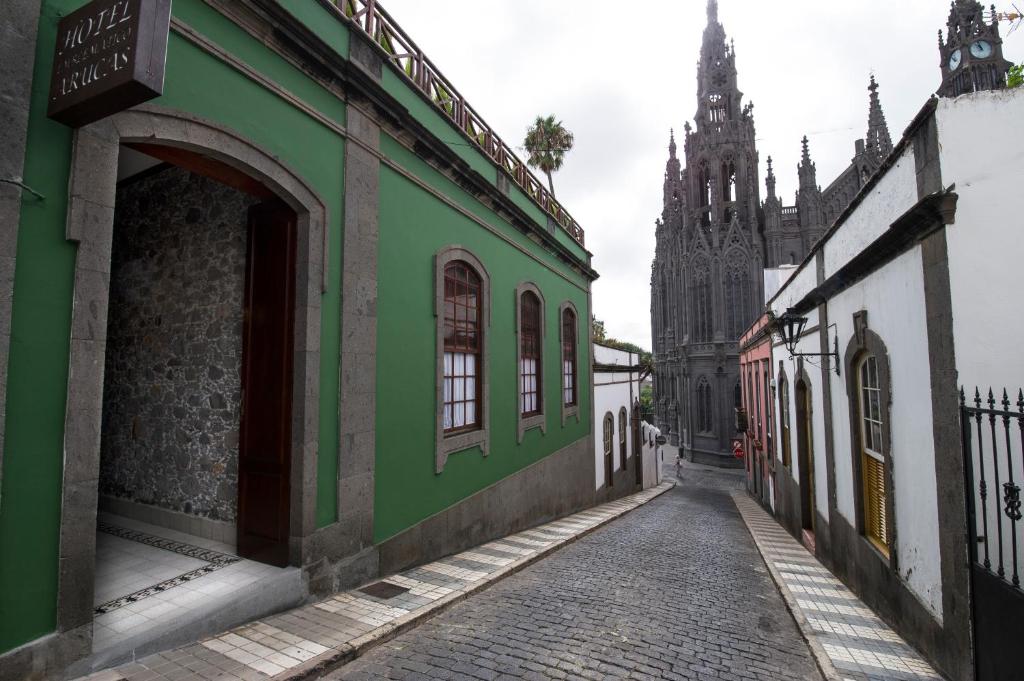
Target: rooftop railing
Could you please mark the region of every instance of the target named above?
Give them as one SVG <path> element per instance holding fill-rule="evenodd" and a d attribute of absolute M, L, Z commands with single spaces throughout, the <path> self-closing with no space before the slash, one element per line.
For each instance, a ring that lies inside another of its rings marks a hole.
<path fill-rule="evenodd" d="M 526 165 L 469 104 L 376 0 L 331 0 L 339 13 L 365 34 L 388 55 L 389 59 L 407 79 L 429 98 L 438 109 L 469 139 L 501 168 L 513 181 L 580 245 L 584 245 L 584 231 L 577 222 L 531 172 Z"/>

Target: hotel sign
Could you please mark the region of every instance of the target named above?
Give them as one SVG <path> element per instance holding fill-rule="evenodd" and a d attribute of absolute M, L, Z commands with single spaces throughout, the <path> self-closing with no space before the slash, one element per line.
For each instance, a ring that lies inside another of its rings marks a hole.
<path fill-rule="evenodd" d="M 47 116 L 71 127 L 80 127 L 161 95 L 163 90 L 171 5 L 171 0 L 94 0 L 59 21 Z"/>

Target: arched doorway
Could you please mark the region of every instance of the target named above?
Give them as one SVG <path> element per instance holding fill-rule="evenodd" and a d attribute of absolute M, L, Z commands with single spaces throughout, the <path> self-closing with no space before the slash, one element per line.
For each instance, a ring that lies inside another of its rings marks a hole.
<path fill-rule="evenodd" d="M 301 565 L 303 540 L 315 531 L 316 452 L 319 403 L 319 339 L 320 295 L 324 291 L 326 207 L 322 200 L 280 160 L 231 131 L 188 114 L 145 105 L 76 131 L 70 173 L 67 239 L 79 245 L 75 268 L 70 361 L 64 441 L 65 461 L 61 513 L 61 577 L 58 583 L 57 630 L 67 631 L 90 624 L 97 609 L 85 591 L 97 578 L 97 517 L 105 393 L 109 385 L 104 376 L 112 298 L 111 279 L 119 176 L 126 147 L 150 157 L 155 172 L 168 168 L 227 188 L 225 192 L 248 197 L 231 205 L 242 243 L 240 256 L 230 262 L 239 281 L 238 314 L 226 316 L 223 325 L 236 328 L 239 393 L 234 441 L 227 435 L 225 449 L 236 450 L 237 492 L 219 490 L 218 495 L 238 511 L 237 534 L 218 538 L 226 543 L 237 541 L 237 553 L 273 565 Z M 191 318 L 178 311 L 154 314 L 142 345 L 168 342 L 167 325 L 189 323 Z M 231 412 L 219 391 L 196 394 L 192 406 L 206 418 L 210 411 Z M 185 460 L 181 467 L 209 466 L 217 476 L 232 466 L 230 461 L 199 461 L 187 453 L 167 450 Z M 162 514 L 181 526 L 172 529 L 187 535 L 195 532 L 186 506 Z M 127 438 L 138 438 L 154 423 L 128 419 Z M 175 260 L 185 249 L 152 252 L 153 259 Z M 209 374 L 194 380 L 219 380 L 220 367 L 209 366 Z M 185 279 L 195 273 L 179 263 L 173 276 Z M 214 550 L 201 558 L 202 563 L 227 560 Z M 164 376 L 183 370 L 167 362 L 160 368 Z M 189 216 L 180 218 L 188 225 L 199 224 Z M 159 187 L 149 187 L 150 196 L 159 196 Z M 196 440 L 209 434 L 196 427 Z M 149 502 L 149 510 L 169 511 Z M 147 471 L 140 464 L 134 478 Z M 224 300 L 210 304 L 230 307 Z M 101 642 L 93 635 L 94 651 Z M 181 356 L 194 350 L 186 345 Z"/>
<path fill-rule="evenodd" d="M 810 385 L 802 378 L 798 378 L 795 387 L 798 459 L 800 499 L 801 528 L 813 536 L 815 529 L 815 510 L 814 467 L 812 410 Z"/>

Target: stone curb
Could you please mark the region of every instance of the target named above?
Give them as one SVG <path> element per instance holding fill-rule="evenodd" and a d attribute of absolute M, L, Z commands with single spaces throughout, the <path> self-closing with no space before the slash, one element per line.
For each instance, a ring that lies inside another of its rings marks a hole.
<path fill-rule="evenodd" d="M 820 643 L 810 634 L 811 628 L 802 610 L 797 604 L 793 596 L 785 586 L 781 576 L 767 556 L 766 551 L 761 542 L 751 528 L 737 498 L 741 496 L 749 499 L 749 495 L 744 491 L 733 491 L 731 496 L 744 523 L 776 587 L 795 622 L 802 638 L 806 641 L 811 651 L 819 670 L 827 681 L 845 681 L 834 667 L 829 656 Z"/>
<path fill-rule="evenodd" d="M 273 677 L 273 681 L 303 681 L 317 678 L 350 662 L 376 647 L 421 624 L 471 596 L 484 590 L 505 578 L 520 571 L 543 558 L 652 501 L 677 486 L 675 481 L 665 481 L 650 490 L 657 492 L 647 499 L 576 534 L 565 538 L 532 554 L 519 559 L 490 574 L 487 579 L 439 599 L 426 608 L 406 614 L 376 629 Z M 607 503 L 621 502 L 629 497 L 623 497 Z M 592 507 L 579 512 L 589 511 Z"/>

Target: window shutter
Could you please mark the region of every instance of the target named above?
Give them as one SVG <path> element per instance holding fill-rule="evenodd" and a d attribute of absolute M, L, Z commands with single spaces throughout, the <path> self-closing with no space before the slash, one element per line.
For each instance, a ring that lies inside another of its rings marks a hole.
<path fill-rule="evenodd" d="M 863 454 L 864 504 L 865 533 L 883 552 L 888 553 L 888 530 L 886 520 L 886 497 L 884 463 L 869 455 Z"/>

